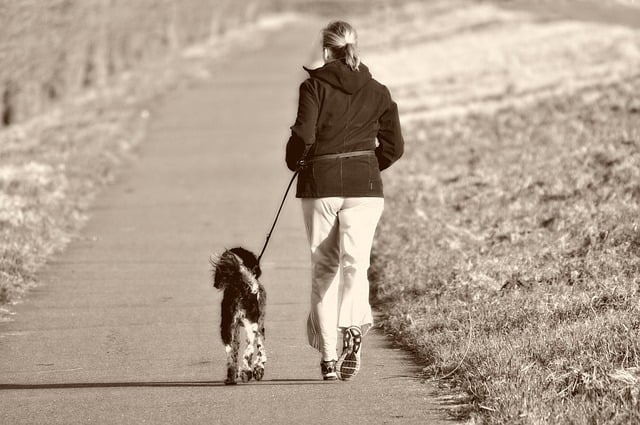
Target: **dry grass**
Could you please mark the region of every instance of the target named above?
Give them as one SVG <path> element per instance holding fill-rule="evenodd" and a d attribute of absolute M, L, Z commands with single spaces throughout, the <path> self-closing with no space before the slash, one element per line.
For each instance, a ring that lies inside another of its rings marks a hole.
<path fill-rule="evenodd" d="M 140 140 L 149 113 L 144 108 L 151 98 L 169 86 L 172 75 L 158 73 L 159 77 L 153 84 L 140 84 L 144 72 L 119 81 L 101 93 L 61 105 L 52 112 L 21 125 L 14 125 L 0 134 L 0 231 L 2 243 L 0 247 L 0 304 L 14 301 L 34 283 L 34 274 L 51 254 L 65 246 L 86 218 L 85 212 L 98 189 L 113 179 L 117 171 L 130 156 L 133 148 Z"/>
<path fill-rule="evenodd" d="M 606 45 L 637 41 L 636 31 L 583 24 L 558 22 L 542 22 L 513 27 L 512 20 L 526 19 L 519 15 L 503 15 L 504 22 L 478 26 L 472 23 L 484 20 L 486 5 L 469 6 L 459 19 L 444 6 L 437 12 L 445 24 L 457 29 L 440 39 L 385 55 L 384 47 L 374 59 L 399 70 L 385 81 L 420 112 L 405 120 L 406 157 L 385 176 L 387 204 L 374 249 L 373 278 L 376 303 L 386 313 L 385 328 L 423 361 L 425 379 L 435 379 L 466 395 L 467 407 L 458 413 L 475 423 L 509 424 L 640 423 L 639 383 L 640 375 L 640 140 L 640 76 L 632 74 L 637 67 L 622 65 L 638 60 L 634 50 L 611 61 Z M 465 29 L 479 31 L 488 52 L 510 45 L 503 65 L 488 66 L 485 59 L 470 54 L 464 67 L 455 61 L 465 57 L 460 37 L 467 37 Z M 519 68 L 536 70 L 534 79 L 525 73 L 502 79 L 511 54 L 520 58 Z M 615 78 L 602 80 L 594 70 L 611 64 Z M 598 34 L 597 49 L 581 50 L 589 33 Z M 424 52 L 422 63 L 400 61 L 406 66 L 398 68 L 398 56 L 417 58 L 416 51 Z M 524 54 L 532 49 L 527 33 L 535 35 L 539 58 Z M 465 78 L 435 78 L 442 68 Z M 451 52 L 452 63 L 440 65 L 441 49 Z M 554 81 L 555 90 L 547 90 L 538 81 Z M 509 39 L 504 41 L 504 26 L 514 29 Z M 437 68 L 416 73 L 417 66 Z M 411 20 L 424 19 L 413 9 Z M 576 75 L 584 84 L 569 84 Z M 408 35 L 398 32 L 398 44 Z M 572 57 L 582 50 L 582 56 L 572 63 Z M 415 90 L 403 91 L 410 81 Z"/>
<path fill-rule="evenodd" d="M 47 113 L 0 131 L 0 245 L 0 305 L 16 302 L 34 283 L 37 270 L 52 254 L 65 246 L 86 220 L 87 210 L 99 189 L 113 180 L 125 163 L 135 158 L 135 147 L 142 138 L 150 112 L 148 108 L 159 96 L 179 85 L 210 76 L 210 69 L 213 61 L 261 47 L 255 40 L 264 40 L 264 32 L 278 28 L 282 22 L 272 19 L 243 27 L 200 45 L 193 45 L 180 56 L 151 62 L 113 78 L 104 86 L 85 90 L 77 96 L 60 102 Z M 0 313 L 9 311 L 5 308 L 0 308 Z"/>
<path fill-rule="evenodd" d="M 62 100 L 72 98 L 88 88 L 105 86 L 114 77 L 148 63 L 173 56 L 183 47 L 221 34 L 229 29 L 252 19 L 261 4 L 255 0 L 240 2 L 230 0 L 138 0 L 134 2 L 119 0 L 23 0 L 0 2 L 0 127 L 21 122 L 45 112 Z"/>
<path fill-rule="evenodd" d="M 524 110 L 507 109 L 490 116 L 473 116 L 411 129 L 410 157 L 405 160 L 406 173 L 397 173 L 387 188 L 389 202 L 375 248 L 376 295 L 381 307 L 388 312 L 387 328 L 424 360 L 426 377 L 442 377 L 462 362 L 449 381 L 467 394 L 474 413 L 489 417 L 489 423 L 628 423 L 640 420 L 637 385 L 637 369 L 640 364 L 640 292 L 640 107 L 630 104 L 640 87 L 640 78 L 603 90 L 597 101 L 586 103 L 582 96 L 546 101 Z M 471 348 L 467 348 L 471 317 Z"/>
<path fill-rule="evenodd" d="M 640 33 L 629 28 L 598 23 L 557 20 L 543 20 L 529 13 L 501 9 L 491 2 L 455 1 L 434 1 L 424 3 L 410 3 L 401 8 L 380 12 L 360 23 L 363 56 L 376 78 L 390 85 L 403 114 L 403 120 L 429 120 L 465 115 L 471 112 L 485 113 L 509 106 L 525 106 L 547 97 L 569 94 L 588 87 L 610 83 L 629 77 L 640 67 Z M 382 22 L 383 32 L 377 22 Z"/>

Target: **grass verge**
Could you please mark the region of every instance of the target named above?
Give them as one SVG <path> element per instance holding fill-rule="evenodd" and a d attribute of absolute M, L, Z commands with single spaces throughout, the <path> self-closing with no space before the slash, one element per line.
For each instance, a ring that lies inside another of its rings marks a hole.
<path fill-rule="evenodd" d="M 592 88 L 570 96 L 548 99 L 523 108 L 506 108 L 491 114 L 475 114 L 439 121 L 413 123 L 407 130 L 407 156 L 389 177 L 386 190 L 388 202 L 374 249 L 373 274 L 375 299 L 386 316 L 384 326 L 423 361 L 426 378 L 448 377 L 443 382 L 466 394 L 467 408 L 461 413 L 477 423 L 505 424 L 640 423 L 639 391 L 640 375 L 640 109 L 637 99 L 640 82 L 639 76 L 606 87 Z"/>
<path fill-rule="evenodd" d="M 103 88 L 61 105 L 57 109 L 23 124 L 15 125 L 0 133 L 0 257 L 0 304 L 15 302 L 35 281 L 35 272 L 53 253 L 63 248 L 86 220 L 86 211 L 99 188 L 112 181 L 117 171 L 131 156 L 133 149 L 142 137 L 149 112 L 143 108 L 152 98 L 165 90 L 174 82 L 175 72 L 159 72 L 153 81 L 145 80 L 144 75 L 153 70 L 147 70 L 131 73 Z"/>
<path fill-rule="evenodd" d="M 0 306 L 15 303 L 36 281 L 36 272 L 53 254 L 65 246 L 86 221 L 88 208 L 100 188 L 114 180 L 123 165 L 135 157 L 135 148 L 144 135 L 147 121 L 152 112 L 148 108 L 161 95 L 181 85 L 208 78 L 216 60 L 225 60 L 226 56 L 258 48 L 267 32 L 286 22 L 284 18 L 274 23 L 265 21 L 247 25 L 208 43 L 189 48 L 180 56 L 158 62 L 151 63 L 113 79 L 107 85 L 94 90 L 84 92 L 47 113 L 22 124 L 14 125 L 0 132 Z M 0 313 L 10 312 L 5 308 L 0 308 Z"/>

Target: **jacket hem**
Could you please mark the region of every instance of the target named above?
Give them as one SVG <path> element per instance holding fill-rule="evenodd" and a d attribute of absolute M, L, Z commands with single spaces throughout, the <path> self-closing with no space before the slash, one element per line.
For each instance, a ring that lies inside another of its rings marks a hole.
<path fill-rule="evenodd" d="M 384 194 L 380 192 L 346 192 L 342 193 L 336 192 L 329 192 L 325 193 L 297 193 L 295 198 L 313 198 L 336 197 L 375 197 L 384 198 Z"/>

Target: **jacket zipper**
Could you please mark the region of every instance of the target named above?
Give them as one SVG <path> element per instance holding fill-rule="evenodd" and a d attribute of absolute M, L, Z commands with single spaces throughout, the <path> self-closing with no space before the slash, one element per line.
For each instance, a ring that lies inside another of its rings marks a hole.
<path fill-rule="evenodd" d="M 347 108 L 346 113 L 347 119 L 345 127 L 345 132 L 343 138 L 343 152 L 345 152 L 346 146 L 346 141 L 350 123 L 351 118 L 350 115 L 351 99 L 352 95 L 348 95 L 347 100 Z M 342 158 L 340 161 L 340 173 L 341 193 L 344 194 L 344 188 L 343 167 L 344 161 Z"/>
<path fill-rule="evenodd" d="M 351 95 L 349 95 L 347 99 L 347 108 L 346 113 L 347 119 L 345 127 L 345 133 L 343 137 L 343 152 L 345 151 L 346 145 L 346 140 L 350 124 L 351 117 L 350 116 L 351 99 Z"/>

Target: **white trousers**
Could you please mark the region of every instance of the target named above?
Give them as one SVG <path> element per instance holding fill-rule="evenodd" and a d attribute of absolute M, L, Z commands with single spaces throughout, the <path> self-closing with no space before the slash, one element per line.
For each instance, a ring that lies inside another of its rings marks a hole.
<path fill-rule="evenodd" d="M 311 308 L 307 324 L 308 343 L 321 352 L 323 360 L 335 360 L 337 356 L 337 343 L 339 330 L 354 325 L 361 327 L 364 335 L 373 323 L 369 295 L 369 284 L 367 273 L 370 263 L 370 256 L 375 230 L 384 206 L 384 199 L 380 197 L 328 197 L 326 198 L 302 198 L 302 207 L 306 229 L 311 251 L 312 273 Z"/>

